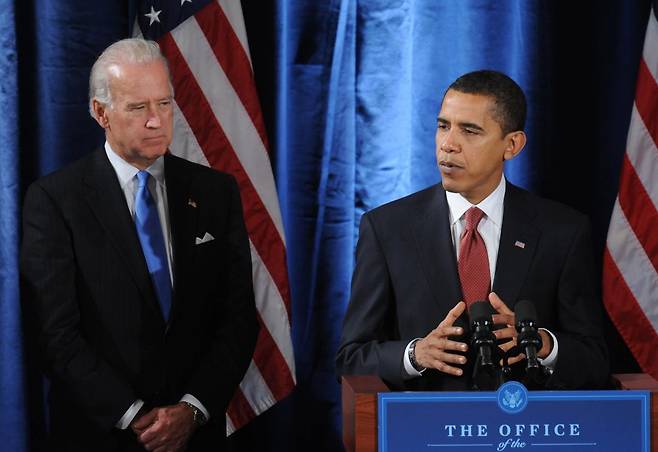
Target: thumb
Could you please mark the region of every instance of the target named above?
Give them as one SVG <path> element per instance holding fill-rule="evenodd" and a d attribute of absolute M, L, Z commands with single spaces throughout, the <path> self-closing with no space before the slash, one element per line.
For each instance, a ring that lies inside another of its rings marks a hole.
<path fill-rule="evenodd" d="M 157 414 L 156 409 L 151 410 L 134 421 L 133 420 L 132 426 L 134 429 L 141 430 L 145 429 L 155 421 Z"/>

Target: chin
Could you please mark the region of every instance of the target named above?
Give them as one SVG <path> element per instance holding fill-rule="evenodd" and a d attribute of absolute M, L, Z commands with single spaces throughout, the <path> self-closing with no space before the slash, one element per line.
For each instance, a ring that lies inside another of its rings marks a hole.
<path fill-rule="evenodd" d="M 462 186 L 461 188 L 458 184 L 446 177 L 442 176 L 442 180 L 441 182 L 444 189 L 445 190 L 451 192 L 460 193 L 462 190 Z"/>

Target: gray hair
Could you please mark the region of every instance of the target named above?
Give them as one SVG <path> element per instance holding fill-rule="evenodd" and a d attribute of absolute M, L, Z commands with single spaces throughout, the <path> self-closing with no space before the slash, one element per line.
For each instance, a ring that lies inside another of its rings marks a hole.
<path fill-rule="evenodd" d="M 89 82 L 89 112 L 94 119 L 93 102 L 95 100 L 104 105 L 108 106 L 112 106 L 112 97 L 110 87 L 110 80 L 112 76 L 110 68 L 124 63 L 145 64 L 160 61 L 164 63 L 168 76 L 170 89 L 173 95 L 173 87 L 167 61 L 156 42 L 139 38 L 128 38 L 116 42 L 112 44 L 104 50 L 95 62 L 91 70 Z"/>

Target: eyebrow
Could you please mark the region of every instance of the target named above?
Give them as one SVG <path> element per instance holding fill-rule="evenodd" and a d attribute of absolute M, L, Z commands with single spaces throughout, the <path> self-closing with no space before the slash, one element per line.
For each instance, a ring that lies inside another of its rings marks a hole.
<path fill-rule="evenodd" d="M 471 129 L 479 131 L 484 132 L 483 128 L 477 124 L 468 122 L 461 122 L 456 124 L 461 128 Z M 445 124 L 449 124 L 451 122 L 443 118 L 439 117 L 438 116 L 437 121 L 437 122 Z"/>
<path fill-rule="evenodd" d="M 145 100 L 141 101 L 133 102 L 126 104 L 128 108 L 134 107 L 142 105 L 148 104 L 149 101 Z M 168 96 L 156 100 L 156 102 L 169 101 L 169 102 L 173 101 L 173 96 Z"/>

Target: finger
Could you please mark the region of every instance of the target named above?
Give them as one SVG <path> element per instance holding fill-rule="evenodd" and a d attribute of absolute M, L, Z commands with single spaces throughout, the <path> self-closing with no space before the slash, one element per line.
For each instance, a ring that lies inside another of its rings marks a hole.
<path fill-rule="evenodd" d="M 158 437 L 149 442 L 145 443 L 144 446 L 147 450 L 152 451 L 160 449 L 164 449 L 165 450 L 169 449 L 169 446 L 166 438 L 160 438 Z"/>
<path fill-rule="evenodd" d="M 494 291 L 489 294 L 489 300 L 492 306 L 499 314 L 510 315 L 515 315 L 500 298 Z"/>
<path fill-rule="evenodd" d="M 437 340 L 441 340 L 449 336 L 460 336 L 464 333 L 463 328 L 459 327 L 449 326 L 443 326 L 439 325 L 432 333 L 433 338 Z"/>
<path fill-rule="evenodd" d="M 157 417 L 157 413 L 155 409 L 151 410 L 134 421 L 133 428 L 139 430 L 143 430 L 153 423 Z"/>
<path fill-rule="evenodd" d="M 504 352 L 508 352 L 511 348 L 515 346 L 517 344 L 513 341 L 508 341 L 498 346 L 500 350 L 501 350 Z"/>
<path fill-rule="evenodd" d="M 430 363 L 430 367 L 438 370 L 444 373 L 456 376 L 461 376 L 463 372 L 462 369 L 455 367 L 451 366 L 445 362 L 440 360 L 436 360 Z"/>
<path fill-rule="evenodd" d="M 450 364 L 457 364 L 461 365 L 466 364 L 467 360 L 464 356 L 457 354 L 445 352 L 442 352 L 439 357 L 438 360 Z"/>
<path fill-rule="evenodd" d="M 446 326 L 452 326 L 459 317 L 464 311 L 467 305 L 462 301 L 458 302 L 448 313 L 446 317 L 439 325 L 439 327 Z"/>
<path fill-rule="evenodd" d="M 504 314 L 495 314 L 493 315 L 492 316 L 492 320 L 495 325 L 502 325 L 511 326 L 515 325 L 515 318 L 512 314 L 512 316 Z"/>
<path fill-rule="evenodd" d="M 462 342 L 454 341 L 447 339 L 443 339 L 442 342 L 443 342 L 442 347 L 443 350 L 448 350 L 465 352 L 469 349 L 467 344 Z"/>
<path fill-rule="evenodd" d="M 156 421 L 155 423 L 145 430 L 138 436 L 138 440 L 145 445 L 151 443 L 161 434 L 160 429 L 160 424 Z"/>
<path fill-rule="evenodd" d="M 497 340 L 498 339 L 509 339 L 514 338 L 518 336 L 518 333 L 515 328 L 507 327 L 509 328 L 505 328 L 497 330 L 493 332 Z"/>
<path fill-rule="evenodd" d="M 508 364 L 512 365 L 525 359 L 526 358 L 524 354 L 520 354 L 513 357 L 509 358 Z"/>

